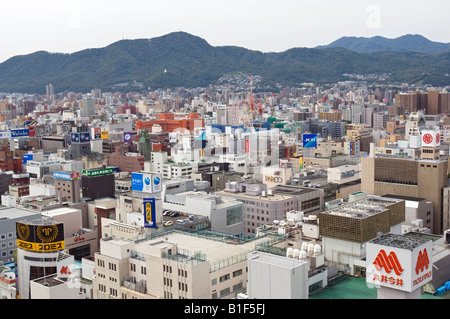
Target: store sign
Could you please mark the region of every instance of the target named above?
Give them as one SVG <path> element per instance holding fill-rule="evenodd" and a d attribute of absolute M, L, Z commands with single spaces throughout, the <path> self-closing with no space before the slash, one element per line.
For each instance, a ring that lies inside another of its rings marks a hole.
<path fill-rule="evenodd" d="M 32 225 L 18 222 L 16 223 L 17 241 L 17 247 L 20 249 L 24 249 L 30 251 L 45 252 L 49 252 L 61 250 L 65 248 L 64 235 L 64 228 L 63 223 L 60 223 L 48 225 Z"/>
<path fill-rule="evenodd" d="M 432 251 L 432 242 L 428 241 L 411 249 L 402 248 L 370 243 L 367 243 L 367 257 L 366 282 L 371 285 L 387 287 L 394 289 L 411 292 L 419 288 L 432 280 L 432 263 L 427 252 Z"/>
<path fill-rule="evenodd" d="M 94 128 L 94 138 L 96 139 L 100 139 L 101 137 L 101 128 Z"/>
<path fill-rule="evenodd" d="M 144 211 L 144 227 L 147 228 L 156 228 L 155 209 L 155 198 L 145 198 L 143 199 Z"/>
<path fill-rule="evenodd" d="M 283 178 L 278 176 L 266 176 L 265 178 L 265 182 L 281 183 L 283 182 Z"/>
<path fill-rule="evenodd" d="M 124 132 L 124 142 L 127 143 L 132 141 L 132 136 L 131 132 Z"/>
<path fill-rule="evenodd" d="M 250 151 L 250 147 L 249 143 L 250 144 L 248 139 L 246 139 L 245 142 L 245 153 L 249 153 Z"/>
<path fill-rule="evenodd" d="M 11 130 L 11 137 L 28 137 L 29 135 L 29 130 L 28 128 L 26 129 L 19 129 Z"/>
<path fill-rule="evenodd" d="M 354 171 L 356 170 L 351 170 L 349 171 L 341 172 L 341 179 L 349 178 L 354 176 L 356 172 Z"/>
<path fill-rule="evenodd" d="M 303 147 L 306 148 L 313 148 L 317 147 L 317 134 L 303 134 Z"/>
<path fill-rule="evenodd" d="M 53 177 L 59 179 L 67 180 L 69 181 L 74 179 L 79 178 L 79 173 L 75 173 L 65 172 L 54 171 L 53 173 Z"/>
<path fill-rule="evenodd" d="M 101 176 L 106 175 L 113 174 L 113 169 L 111 168 L 105 168 L 101 169 L 87 170 L 82 170 L 82 175 L 90 177 Z"/>
<path fill-rule="evenodd" d="M 101 131 L 101 139 L 105 140 L 109 138 L 109 132 L 107 131 Z"/>
<path fill-rule="evenodd" d="M 440 135 L 439 131 L 425 130 L 424 130 L 420 133 L 422 133 L 422 146 L 429 147 L 434 147 L 440 145 Z"/>

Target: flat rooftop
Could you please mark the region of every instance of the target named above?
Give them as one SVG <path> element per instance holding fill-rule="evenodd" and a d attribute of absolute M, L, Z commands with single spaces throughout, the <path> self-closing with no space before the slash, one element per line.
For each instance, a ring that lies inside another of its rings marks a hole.
<path fill-rule="evenodd" d="M 12 207 L 0 206 L 0 220 L 3 219 L 17 219 L 30 216 L 41 215 L 41 212 L 28 209 L 26 209 L 18 207 Z"/>
<path fill-rule="evenodd" d="M 381 236 L 371 240 L 370 243 L 388 246 L 390 247 L 406 249 L 411 251 L 428 241 L 421 238 L 411 236 L 407 236 L 394 234 L 385 234 Z"/>
<path fill-rule="evenodd" d="M 249 260 L 256 260 L 259 262 L 264 263 L 269 265 L 273 265 L 281 268 L 292 269 L 296 268 L 300 265 L 309 263 L 305 260 L 296 260 L 292 258 L 289 258 L 282 256 L 256 251 L 254 252 L 250 253 L 248 257 Z"/>
<path fill-rule="evenodd" d="M 246 253 L 255 250 L 257 244 L 273 238 L 269 236 L 265 236 L 240 244 L 233 244 L 211 238 L 201 237 L 181 232 L 169 232 L 155 238 L 136 242 L 135 250 L 141 253 L 154 254 L 155 252 L 154 247 L 165 248 L 172 244 L 176 244 L 178 248 L 194 252 L 200 252 L 206 256 L 206 260 L 213 262 L 228 258 L 240 254 Z M 157 257 L 160 257 L 159 252 Z"/>
<path fill-rule="evenodd" d="M 370 217 L 376 214 L 387 211 L 389 206 L 396 203 L 403 201 L 402 199 L 391 198 L 371 195 L 366 198 L 349 203 L 344 204 L 335 208 L 322 212 L 322 213 L 326 214 L 342 216 L 360 219 Z"/>

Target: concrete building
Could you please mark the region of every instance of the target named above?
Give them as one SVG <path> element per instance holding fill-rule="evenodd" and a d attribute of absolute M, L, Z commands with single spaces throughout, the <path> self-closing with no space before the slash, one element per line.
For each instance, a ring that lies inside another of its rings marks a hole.
<path fill-rule="evenodd" d="M 243 203 L 233 198 L 222 196 L 220 193 L 210 194 L 203 192 L 188 191 L 171 194 L 164 190 L 161 196 L 163 201 L 162 206 L 163 210 L 169 210 L 188 215 L 204 216 L 209 218 L 213 230 L 239 236 L 244 235 L 245 229 L 244 220 Z M 175 187 L 177 182 L 165 185 L 166 189 Z"/>
<path fill-rule="evenodd" d="M 370 195 L 367 195 L 367 197 L 350 203 L 345 203 L 340 206 L 330 209 L 319 214 L 319 232 L 322 237 L 323 249 L 326 260 L 337 264 L 339 269 L 354 274 L 365 275 L 365 263 L 363 262 L 366 253 L 365 248 L 365 243 L 377 237 L 378 233 L 401 233 L 401 225 L 405 219 L 405 209 L 404 200 Z"/>
<path fill-rule="evenodd" d="M 82 190 L 82 196 L 86 198 L 94 199 L 93 200 L 106 197 L 115 197 L 115 176 L 112 168 L 97 168 L 93 169 L 83 170 L 81 178 Z"/>
<path fill-rule="evenodd" d="M 251 240 L 241 240 L 234 236 L 217 235 L 213 232 L 185 232 L 181 230 L 176 230 L 156 232 L 136 240 L 128 240 L 115 237 L 109 237 L 101 240 L 100 251 L 95 254 L 96 276 L 93 282 L 93 293 L 94 299 L 118 298 L 125 299 L 229 299 L 244 291 L 247 284 L 247 258 L 249 253 L 253 251 L 256 244 L 272 239 L 269 235 Z"/>
<path fill-rule="evenodd" d="M 17 247 L 16 222 L 24 222 L 34 220 L 40 217 L 42 213 L 31 210 L 21 208 L 13 207 L 8 207 L 0 206 L 0 261 L 4 263 L 13 262 L 14 260 L 14 253 Z"/>
<path fill-rule="evenodd" d="M 245 228 L 244 233 L 246 235 L 255 235 L 257 231 L 257 228 L 265 224 L 271 224 L 275 220 L 281 220 L 286 218 L 286 213 L 296 209 L 298 201 L 292 196 L 281 194 L 274 195 L 271 190 L 268 190 L 264 184 L 258 184 L 229 182 L 223 191 L 216 192 L 214 193 L 225 198 L 230 198 L 243 203 L 243 220 Z"/>
<path fill-rule="evenodd" d="M 53 173 L 55 188 L 55 193 L 56 197 L 62 201 L 68 202 L 75 203 L 80 201 L 81 193 L 79 173 L 63 172 L 54 171 Z"/>
<path fill-rule="evenodd" d="M 295 259 L 257 251 L 249 254 L 248 263 L 248 277 L 247 294 L 249 299 L 308 299 L 308 278 L 309 264 L 306 259 Z"/>
<path fill-rule="evenodd" d="M 361 191 L 371 194 L 382 196 L 388 194 L 392 194 L 420 198 L 424 198 L 433 203 L 433 226 L 431 230 L 432 234 L 442 234 L 444 230 L 449 228 L 449 203 L 443 201 L 447 186 L 447 172 L 448 164 L 447 160 L 437 160 L 407 159 L 392 157 L 374 156 L 376 157 L 365 157 L 361 159 L 362 168 L 361 185 Z"/>

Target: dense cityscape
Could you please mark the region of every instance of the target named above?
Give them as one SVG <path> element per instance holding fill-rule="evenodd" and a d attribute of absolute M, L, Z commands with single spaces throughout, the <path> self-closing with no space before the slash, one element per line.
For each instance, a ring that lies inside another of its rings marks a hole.
<path fill-rule="evenodd" d="M 55 309 L 62 299 L 65 313 L 78 301 L 109 302 L 98 308 L 100 315 L 114 314 L 128 301 L 127 312 L 205 317 L 304 315 L 334 315 L 363 305 L 360 300 L 445 300 L 450 298 L 450 48 L 448 33 L 448 3 L 440 1 L 438 6 L 427 6 L 413 0 L 403 7 L 388 1 L 350 3 L 285 1 L 229 1 L 222 3 L 200 1 L 92 1 L 62 2 L 47 0 L 40 2 L 6 2 L 2 4 L 0 66 L 0 299 L 39 302 L 30 311 Z M 419 307 L 403 307 L 396 302 L 382 311 L 415 310 Z M 379 315 L 384 304 L 375 305 Z"/>
<path fill-rule="evenodd" d="M 306 83 L 300 88 L 284 87 L 277 92 L 254 92 L 254 75 L 239 74 L 227 77 L 205 88 L 143 90 L 139 92 L 104 92 L 97 88 L 85 93 L 57 92 L 57 84 L 47 84 L 45 94 L 0 94 L 1 124 L 0 179 L 1 205 L 0 211 L 1 259 L 0 294 L 3 299 L 325 299 L 327 293 L 346 283 L 362 285 L 370 298 L 445 298 L 450 276 L 449 262 L 450 194 L 448 157 L 450 144 L 449 87 L 376 86 L 360 79 L 323 86 Z"/>

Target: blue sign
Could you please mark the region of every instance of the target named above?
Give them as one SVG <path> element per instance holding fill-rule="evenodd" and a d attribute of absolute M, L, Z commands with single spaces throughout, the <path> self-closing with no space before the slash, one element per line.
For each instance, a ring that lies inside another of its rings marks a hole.
<path fill-rule="evenodd" d="M 80 142 L 80 134 L 78 133 L 71 133 L 71 141 L 74 142 Z"/>
<path fill-rule="evenodd" d="M 155 198 L 145 198 L 143 199 L 144 213 L 144 227 L 147 228 L 156 228 L 155 211 Z"/>
<path fill-rule="evenodd" d="M 139 173 L 132 172 L 131 177 L 132 186 L 132 190 L 141 191 L 143 190 L 143 174 Z"/>
<path fill-rule="evenodd" d="M 130 132 L 124 132 L 124 142 L 127 143 L 132 141 L 132 133 Z"/>
<path fill-rule="evenodd" d="M 350 178 L 348 177 L 353 177 L 355 174 L 356 173 L 355 170 L 349 170 L 351 171 L 341 172 L 341 179 Z"/>
<path fill-rule="evenodd" d="M 63 172 L 54 171 L 53 173 L 53 177 L 56 178 L 70 181 L 71 179 L 72 181 L 72 177 L 71 173 Z"/>
<path fill-rule="evenodd" d="M 84 133 L 80 133 L 80 142 L 89 142 L 90 140 L 90 133 L 86 132 L 82 132 Z"/>
<path fill-rule="evenodd" d="M 90 140 L 90 133 L 86 132 L 79 133 L 73 132 L 75 133 L 71 133 L 71 138 L 72 142 L 81 143 L 85 142 L 89 142 Z"/>
<path fill-rule="evenodd" d="M 308 147 L 317 147 L 317 134 L 303 134 L 303 148 Z"/>
<path fill-rule="evenodd" d="M 157 192 L 161 191 L 160 178 L 155 180 L 153 180 L 155 176 L 154 174 L 139 173 L 133 172 L 132 173 L 131 177 L 132 189 L 133 191 L 137 191 L 151 193 Z M 156 189 L 155 191 L 153 183 L 156 182 Z"/>
<path fill-rule="evenodd" d="M 16 130 L 11 130 L 11 137 L 28 137 L 29 135 L 29 129 L 14 129 Z"/>
<path fill-rule="evenodd" d="M 23 154 L 23 163 L 25 164 L 28 162 L 26 161 L 33 160 L 33 154 Z"/>

